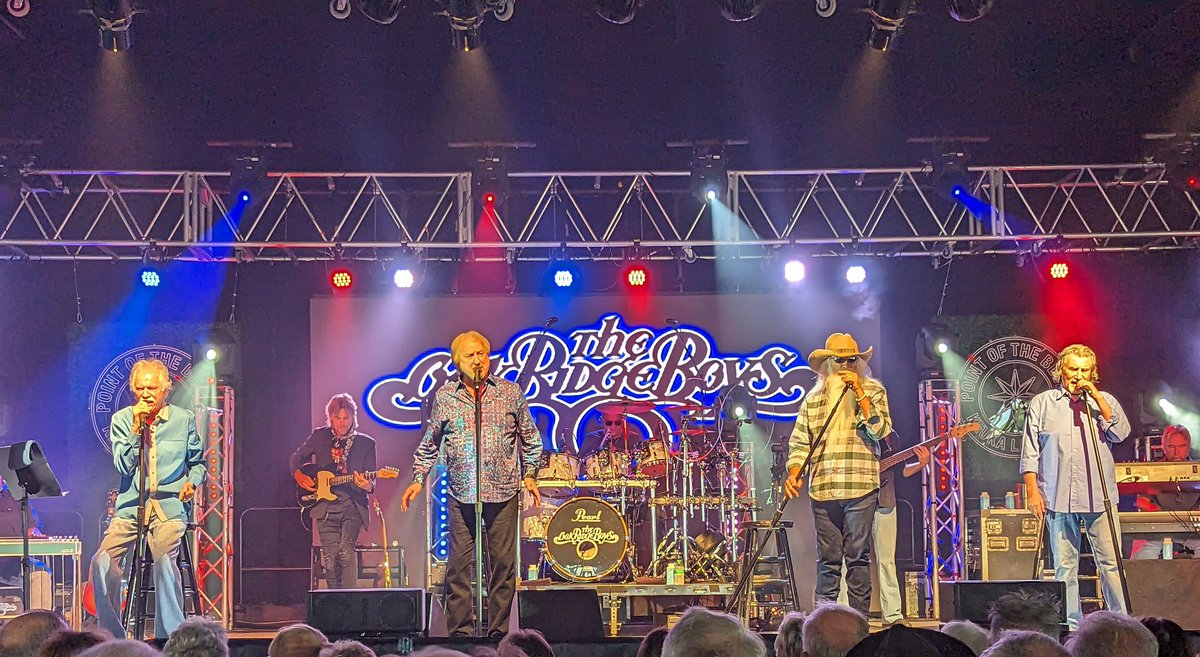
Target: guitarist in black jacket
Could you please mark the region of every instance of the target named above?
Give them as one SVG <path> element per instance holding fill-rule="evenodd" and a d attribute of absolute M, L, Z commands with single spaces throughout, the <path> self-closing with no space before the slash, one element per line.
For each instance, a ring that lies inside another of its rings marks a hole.
<path fill-rule="evenodd" d="M 337 476 L 352 475 L 352 482 L 333 486 L 331 490 L 336 496 L 335 500 L 318 502 L 308 511 L 316 521 L 329 589 L 355 588 L 357 582 L 355 548 L 358 535 L 369 523 L 368 493 L 374 490 L 374 482 L 366 473 L 376 471 L 376 444 L 373 438 L 357 431 L 357 404 L 349 394 L 341 393 L 332 397 L 326 407 L 327 425 L 316 429 L 290 457 L 289 465 L 296 483 L 304 490 L 317 491 L 317 483 L 313 475 L 323 470 Z"/>

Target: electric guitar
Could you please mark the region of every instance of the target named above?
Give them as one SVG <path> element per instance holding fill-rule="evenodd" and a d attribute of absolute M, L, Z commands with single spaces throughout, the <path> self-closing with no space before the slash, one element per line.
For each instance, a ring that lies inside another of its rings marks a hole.
<path fill-rule="evenodd" d="M 297 486 L 297 502 L 301 510 L 302 522 L 305 528 L 311 530 L 311 523 L 310 512 L 313 506 L 324 501 L 334 501 L 338 499 L 338 495 L 331 490 L 335 486 L 354 482 L 354 474 L 337 475 L 326 470 L 317 470 L 318 466 L 314 463 L 301 466 L 300 471 L 315 480 L 316 486 L 316 491 L 310 491 Z M 378 470 L 361 473 L 370 479 L 380 478 L 387 479 L 397 478 L 399 474 L 398 468 L 387 466 Z"/>
<path fill-rule="evenodd" d="M 897 465 L 906 461 L 915 454 L 917 447 L 924 447 L 931 450 L 937 445 L 946 440 L 953 438 L 962 438 L 965 434 L 980 430 L 981 426 L 980 422 L 969 422 L 954 427 L 940 435 L 886 457 L 880 461 L 880 472 L 884 472 Z"/>

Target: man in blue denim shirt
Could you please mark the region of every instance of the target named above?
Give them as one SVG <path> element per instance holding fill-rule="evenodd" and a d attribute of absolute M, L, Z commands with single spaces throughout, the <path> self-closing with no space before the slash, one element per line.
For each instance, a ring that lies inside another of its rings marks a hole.
<path fill-rule="evenodd" d="M 124 574 L 124 560 L 137 536 L 137 519 L 142 458 L 142 430 L 148 429 L 145 516 L 147 546 L 154 560 L 153 574 L 156 597 L 155 636 L 163 640 L 183 622 L 182 589 L 176 559 L 191 513 L 191 503 L 205 475 L 201 444 L 193 414 L 186 409 L 165 403 L 173 384 L 166 365 L 157 360 L 139 360 L 131 367 L 130 386 L 138 402 L 113 414 L 110 435 L 114 463 L 120 478 L 114 516 L 90 565 L 99 625 L 120 639 L 126 635 L 120 612 L 121 581 Z"/>
<path fill-rule="evenodd" d="M 490 374 L 490 343 L 480 334 L 472 330 L 456 337 L 451 344 L 451 357 L 462 376 L 438 388 L 427 430 L 414 456 L 414 481 L 404 492 L 401 504 L 404 511 L 417 496 L 444 445 L 450 498 L 448 502 L 450 550 L 446 571 L 447 627 L 450 636 L 469 636 L 473 625 L 472 578 L 475 545 L 476 457 L 476 403 L 480 406 L 481 447 L 479 497 L 482 501 L 490 566 L 487 598 L 489 635 L 507 634 L 511 604 L 515 589 L 519 492 L 522 485 L 533 496 L 535 506 L 541 502 L 535 478 L 543 446 L 520 386 Z"/>
<path fill-rule="evenodd" d="M 1114 542 L 1109 529 L 1100 476 L 1114 505 L 1118 494 L 1115 481 L 1115 468 L 1110 445 L 1124 440 L 1131 431 L 1129 422 L 1119 403 L 1113 396 L 1096 388 L 1098 377 L 1094 350 L 1074 343 L 1060 352 L 1055 377 L 1058 386 L 1032 397 L 1028 406 L 1019 468 L 1028 494 L 1027 506 L 1039 519 L 1044 515 L 1053 553 L 1056 579 L 1066 583 L 1066 608 L 1069 628 L 1076 628 L 1082 616 L 1078 587 L 1078 560 L 1082 525 L 1086 530 L 1101 580 L 1105 604 L 1110 611 L 1126 612 L 1117 561 L 1120 537 Z M 1099 443 L 1099 454 L 1094 453 L 1088 422 L 1094 424 Z"/>

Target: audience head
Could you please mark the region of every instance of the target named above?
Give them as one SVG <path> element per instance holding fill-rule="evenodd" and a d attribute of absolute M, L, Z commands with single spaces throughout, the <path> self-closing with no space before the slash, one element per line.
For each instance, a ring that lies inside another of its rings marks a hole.
<path fill-rule="evenodd" d="M 409 657 L 470 657 L 465 653 L 440 646 L 427 646 L 409 654 Z"/>
<path fill-rule="evenodd" d="M 1084 617 L 1066 644 L 1067 651 L 1074 657 L 1155 657 L 1158 653 L 1158 642 L 1152 632 L 1133 617 L 1107 611 L 1098 611 Z"/>
<path fill-rule="evenodd" d="M 966 645 L 957 639 L 941 632 L 929 629 L 911 628 L 904 625 L 894 625 L 889 629 L 870 635 L 862 640 L 847 653 L 847 657 L 974 657 L 972 650 Z"/>
<path fill-rule="evenodd" d="M 87 649 L 111 639 L 108 634 L 96 631 L 75 632 L 67 630 L 57 632 L 44 641 L 35 656 L 40 657 L 75 657 Z"/>
<path fill-rule="evenodd" d="M 362 643 L 354 640 L 339 640 L 321 649 L 318 657 L 376 657 L 375 652 Z"/>
<path fill-rule="evenodd" d="M 295 624 L 280 629 L 268 647 L 268 657 L 317 657 L 322 649 L 329 644 L 325 635 L 318 630 L 306 624 Z"/>
<path fill-rule="evenodd" d="M 228 657 L 229 653 L 227 632 L 221 624 L 201 616 L 194 616 L 186 619 L 170 636 L 163 648 L 163 654 L 169 657 Z"/>
<path fill-rule="evenodd" d="M 121 639 L 103 642 L 84 651 L 79 657 L 163 657 L 161 653 L 146 643 L 139 641 Z"/>
<path fill-rule="evenodd" d="M 766 649 L 760 637 L 746 629 L 738 619 L 732 615 L 711 611 L 702 607 L 692 607 L 687 610 L 665 638 L 662 653 L 662 657 L 697 657 L 705 655 L 718 655 L 722 657 L 765 657 Z"/>
<path fill-rule="evenodd" d="M 1000 639 L 989 648 L 982 653 L 980 657 L 1070 657 L 1070 653 L 1054 639 L 1040 632 L 1027 630 L 1010 630 L 1002 633 Z"/>
<path fill-rule="evenodd" d="M 1144 617 L 1139 620 L 1155 637 L 1159 645 L 1158 657 L 1193 657 L 1188 637 L 1180 625 L 1170 620 L 1159 617 Z"/>
<path fill-rule="evenodd" d="M 44 641 L 57 632 L 71 629 L 61 615 L 54 611 L 40 610 L 30 610 L 11 619 L 0 628 L 0 653 L 6 657 L 34 657 Z"/>
<path fill-rule="evenodd" d="M 779 625 L 774 645 L 774 653 L 776 657 L 801 657 L 803 651 L 802 632 L 805 619 L 804 612 L 790 612 L 784 616 Z"/>
<path fill-rule="evenodd" d="M 663 649 L 663 643 L 668 634 L 668 628 L 659 626 L 653 629 L 644 637 L 636 653 L 636 657 L 661 657 Z"/>
<path fill-rule="evenodd" d="M 991 645 L 988 632 L 978 625 L 968 620 L 955 620 L 944 624 L 941 628 L 941 632 L 957 639 L 970 648 L 975 655 L 979 655 Z"/>
<path fill-rule="evenodd" d="M 497 649 L 501 657 L 508 657 L 512 648 L 518 648 L 528 657 L 555 657 L 552 648 L 541 632 L 535 629 L 518 629 L 510 632 L 499 642 Z"/>
<path fill-rule="evenodd" d="M 862 613 L 845 605 L 825 603 L 819 605 L 803 620 L 802 639 L 803 653 L 809 657 L 843 657 L 869 633 L 868 621 Z"/>
<path fill-rule="evenodd" d="M 1016 591 L 998 597 L 989 611 L 990 639 L 994 644 L 1005 630 L 1026 630 L 1040 632 L 1056 640 L 1060 637 L 1062 627 L 1060 610 L 1057 603 L 1051 598 L 1042 594 L 1025 591 Z"/>
<path fill-rule="evenodd" d="M 469 653 L 469 657 L 500 657 L 500 652 L 495 648 L 488 645 L 479 645 L 472 648 Z M 514 647 L 509 649 L 510 654 L 514 657 L 525 657 L 520 649 Z"/>

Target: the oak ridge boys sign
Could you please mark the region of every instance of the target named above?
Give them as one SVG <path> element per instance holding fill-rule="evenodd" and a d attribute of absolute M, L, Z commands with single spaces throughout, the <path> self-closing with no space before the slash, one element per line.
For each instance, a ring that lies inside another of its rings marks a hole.
<path fill-rule="evenodd" d="M 813 377 L 802 354 L 790 345 L 768 344 L 746 354 L 721 354 L 713 338 L 699 327 L 685 326 L 661 328 L 628 325 L 619 314 L 606 314 L 592 326 L 578 327 L 565 334 L 534 327 L 516 334 L 500 350 L 493 349 L 492 373 L 513 381 L 526 379 L 525 392 L 539 424 L 549 421 L 548 433 L 559 447 L 566 436 L 577 436 L 596 405 L 617 399 L 653 401 L 661 407 L 632 420 L 654 430 L 653 423 L 673 427 L 679 415 L 664 412 L 672 404 L 692 403 L 711 404 L 717 394 L 734 386 L 744 386 L 756 400 L 759 418 L 793 422 L 801 399 Z M 384 375 L 368 385 L 363 394 L 364 408 L 378 422 L 397 429 L 419 429 L 423 421 L 423 400 L 427 405 L 438 387 L 457 375 L 447 348 L 437 348 L 418 356 L 398 373 Z"/>

